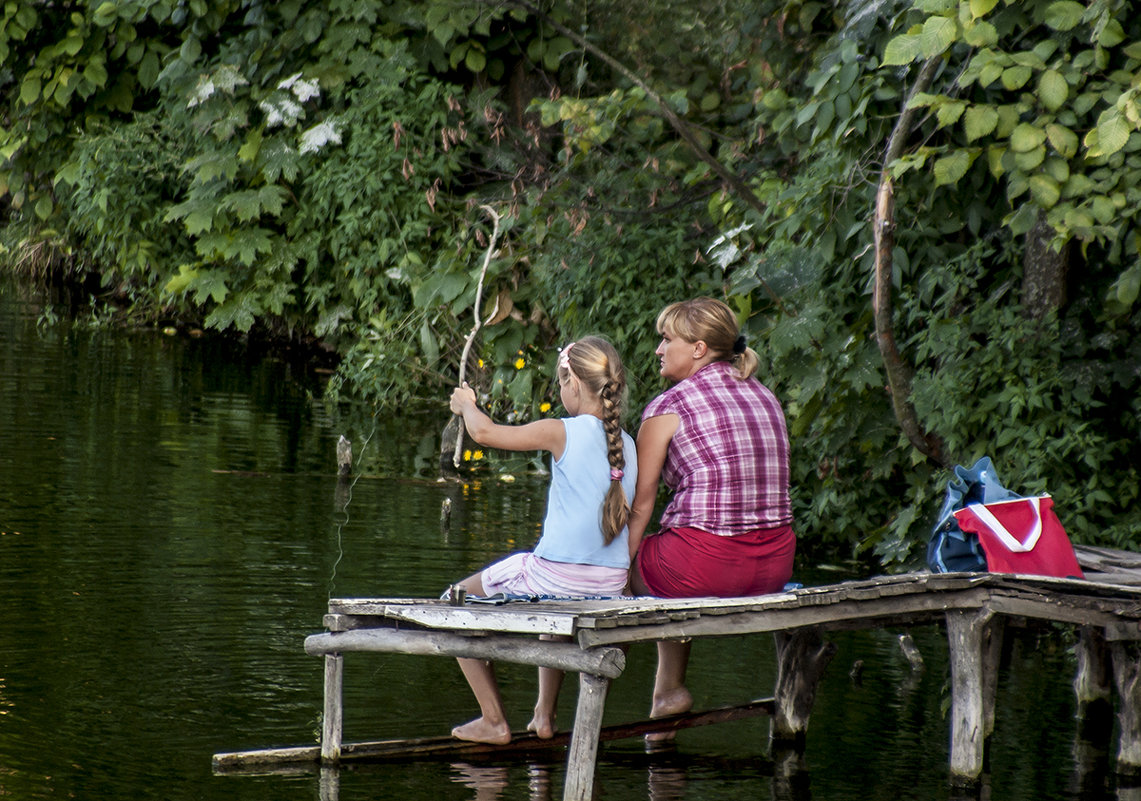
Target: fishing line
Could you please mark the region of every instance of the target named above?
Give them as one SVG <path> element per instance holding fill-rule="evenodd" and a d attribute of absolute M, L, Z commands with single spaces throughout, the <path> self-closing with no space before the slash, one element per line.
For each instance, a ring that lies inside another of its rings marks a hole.
<path fill-rule="evenodd" d="M 344 477 L 339 477 L 336 495 L 337 510 L 335 511 L 336 525 L 335 529 L 337 553 L 336 558 L 332 566 L 328 585 L 327 600 L 333 597 L 338 566 L 344 555 L 342 537 L 344 528 L 351 520 L 349 509 L 356 482 L 360 479 L 362 473 L 358 470 L 353 476 L 352 481 L 346 481 Z M 377 429 L 376 415 L 372 416 L 372 429 L 361 445 L 361 455 L 362 457 Z"/>

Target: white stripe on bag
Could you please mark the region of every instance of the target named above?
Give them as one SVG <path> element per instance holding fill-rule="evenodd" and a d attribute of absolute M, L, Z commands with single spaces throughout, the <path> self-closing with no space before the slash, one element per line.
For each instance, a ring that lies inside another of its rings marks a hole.
<path fill-rule="evenodd" d="M 970 504 L 966 507 L 998 537 L 1003 544 L 1012 552 L 1028 552 L 1033 549 L 1042 532 L 1042 523 L 1039 497 L 1018 499 L 1018 502 L 1029 501 L 1034 511 L 1035 521 L 1028 538 L 1024 543 L 1015 538 L 984 504 Z"/>

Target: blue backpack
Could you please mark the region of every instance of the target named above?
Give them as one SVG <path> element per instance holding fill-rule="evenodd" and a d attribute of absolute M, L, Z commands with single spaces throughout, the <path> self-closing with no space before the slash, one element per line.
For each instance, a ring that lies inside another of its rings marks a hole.
<path fill-rule="evenodd" d="M 932 572 L 987 571 L 987 563 L 976 534 L 963 532 L 952 514 L 970 503 L 991 503 L 1021 497 L 1016 493 L 1005 488 L 998 479 L 990 459 L 984 456 L 969 469 L 956 465 L 953 471 L 956 478 L 949 481 L 946 496 L 935 525 L 927 548 L 927 563 Z"/>

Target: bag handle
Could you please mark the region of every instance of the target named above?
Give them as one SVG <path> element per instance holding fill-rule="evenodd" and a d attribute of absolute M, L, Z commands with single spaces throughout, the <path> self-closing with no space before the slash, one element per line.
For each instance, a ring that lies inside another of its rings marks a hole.
<path fill-rule="evenodd" d="M 1022 499 L 1029 501 L 1034 512 L 1034 524 L 1025 543 L 1021 542 L 1015 538 L 984 504 L 970 504 L 966 507 L 971 512 L 994 533 L 1011 552 L 1022 553 L 1031 551 L 1042 534 L 1042 522 L 1039 496 Z"/>

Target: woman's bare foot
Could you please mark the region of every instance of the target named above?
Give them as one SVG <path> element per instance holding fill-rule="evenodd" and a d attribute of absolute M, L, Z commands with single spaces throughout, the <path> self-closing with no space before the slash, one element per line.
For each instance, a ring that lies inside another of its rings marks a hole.
<path fill-rule="evenodd" d="M 686 686 L 679 686 L 654 697 L 650 714 L 651 718 L 660 718 L 689 711 L 693 704 L 693 699 Z"/>
<path fill-rule="evenodd" d="M 555 720 L 553 716 L 540 715 L 537 711 L 534 716 L 527 726 L 527 730 L 533 732 L 541 739 L 550 739 L 556 732 Z"/>
<path fill-rule="evenodd" d="M 689 711 L 693 705 L 693 697 L 685 686 L 681 686 L 654 696 L 650 715 L 651 719 L 661 718 Z M 647 734 L 644 739 L 648 743 L 658 743 L 672 740 L 677 732 L 670 731 Z"/>
<path fill-rule="evenodd" d="M 454 728 L 451 733 L 453 737 L 465 741 L 501 745 L 505 745 L 511 741 L 511 733 L 510 728 L 505 721 L 499 724 L 492 724 L 481 717 Z"/>

